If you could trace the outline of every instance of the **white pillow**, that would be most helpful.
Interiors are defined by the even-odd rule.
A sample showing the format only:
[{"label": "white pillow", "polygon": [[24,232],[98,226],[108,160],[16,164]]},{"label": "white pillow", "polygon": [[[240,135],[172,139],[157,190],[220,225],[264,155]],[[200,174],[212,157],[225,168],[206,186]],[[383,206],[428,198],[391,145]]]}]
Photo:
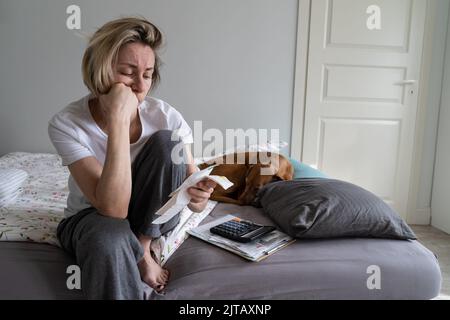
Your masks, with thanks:
[{"label": "white pillow", "polygon": [[15,169],[12,168],[8,169],[0,169],[0,207],[7,206],[5,205],[12,203],[19,196],[22,191],[22,186],[28,177],[28,173],[26,171],[19,169]]}]

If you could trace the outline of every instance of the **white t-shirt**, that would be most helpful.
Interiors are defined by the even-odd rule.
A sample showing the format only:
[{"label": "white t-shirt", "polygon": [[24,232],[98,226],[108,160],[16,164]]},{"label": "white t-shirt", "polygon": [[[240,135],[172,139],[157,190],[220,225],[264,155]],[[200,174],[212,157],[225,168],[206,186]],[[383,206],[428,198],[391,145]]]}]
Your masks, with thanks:
[{"label": "white t-shirt", "polygon": [[[81,99],[70,104],[60,112],[53,116],[49,122],[48,131],[50,139],[62,159],[62,165],[67,166],[77,161],[87,157],[94,156],[103,166],[105,161],[108,136],[102,131],[96,123],[91,114],[88,103],[93,95],[87,95]],[[130,153],[132,163],[150,136],[160,130],[168,130],[177,131],[182,137],[183,143],[188,144],[193,144],[192,131],[180,113],[164,101],[147,96],[138,108],[142,126],[142,131],[141,136],[138,141],[130,145]],[[80,190],[72,176],[69,176],[68,187],[69,185],[69,194],[65,211],[65,216],[69,217],[86,208],[92,206]]]}]

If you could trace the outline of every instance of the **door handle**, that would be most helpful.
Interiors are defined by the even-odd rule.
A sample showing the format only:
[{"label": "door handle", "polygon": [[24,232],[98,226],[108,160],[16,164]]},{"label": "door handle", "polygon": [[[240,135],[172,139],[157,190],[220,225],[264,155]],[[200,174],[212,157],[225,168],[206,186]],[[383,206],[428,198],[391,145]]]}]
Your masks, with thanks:
[{"label": "door handle", "polygon": [[413,85],[417,83],[417,80],[404,80],[400,81],[394,84],[395,85],[401,85],[399,86],[404,85],[402,86],[409,85]]}]

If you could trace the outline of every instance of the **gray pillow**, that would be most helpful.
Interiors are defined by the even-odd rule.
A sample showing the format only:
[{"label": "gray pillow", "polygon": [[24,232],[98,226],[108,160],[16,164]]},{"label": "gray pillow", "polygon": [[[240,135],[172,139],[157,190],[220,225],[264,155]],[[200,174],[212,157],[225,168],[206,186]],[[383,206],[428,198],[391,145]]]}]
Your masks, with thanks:
[{"label": "gray pillow", "polygon": [[298,238],[319,238],[358,237],[404,239],[416,239],[415,233],[411,229],[395,211],[377,196],[364,189],[353,184],[337,180],[327,179],[302,179],[298,180],[275,182],[263,187],[258,194],[258,200],[264,211],[285,233]]}]

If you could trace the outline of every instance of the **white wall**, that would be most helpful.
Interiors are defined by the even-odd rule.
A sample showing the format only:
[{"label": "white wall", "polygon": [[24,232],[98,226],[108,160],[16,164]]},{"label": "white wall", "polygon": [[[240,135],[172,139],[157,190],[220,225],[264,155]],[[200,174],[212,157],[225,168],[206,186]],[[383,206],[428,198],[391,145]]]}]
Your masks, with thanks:
[{"label": "white wall", "polygon": [[439,125],[435,172],[432,201],[432,225],[450,234],[450,147],[450,22],[448,28],[447,45],[444,72],[444,76],[442,98],[439,116]]},{"label": "white wall", "polygon": [[166,36],[167,44],[163,56],[162,83],[154,95],[165,100],[181,111],[190,125],[196,120],[203,120],[203,127],[219,129],[252,128],[280,129],[281,140],[290,140],[298,0],[130,0],[126,1],[116,0],[0,0],[0,155],[15,151],[42,152],[55,152],[47,137],[47,121],[51,116],[70,102],[87,93],[81,79],[80,64],[86,41],[66,28],[66,7],[71,4],[80,5],[82,15],[82,32],[91,33],[105,22],[121,15],[142,14],[159,26]]}]

